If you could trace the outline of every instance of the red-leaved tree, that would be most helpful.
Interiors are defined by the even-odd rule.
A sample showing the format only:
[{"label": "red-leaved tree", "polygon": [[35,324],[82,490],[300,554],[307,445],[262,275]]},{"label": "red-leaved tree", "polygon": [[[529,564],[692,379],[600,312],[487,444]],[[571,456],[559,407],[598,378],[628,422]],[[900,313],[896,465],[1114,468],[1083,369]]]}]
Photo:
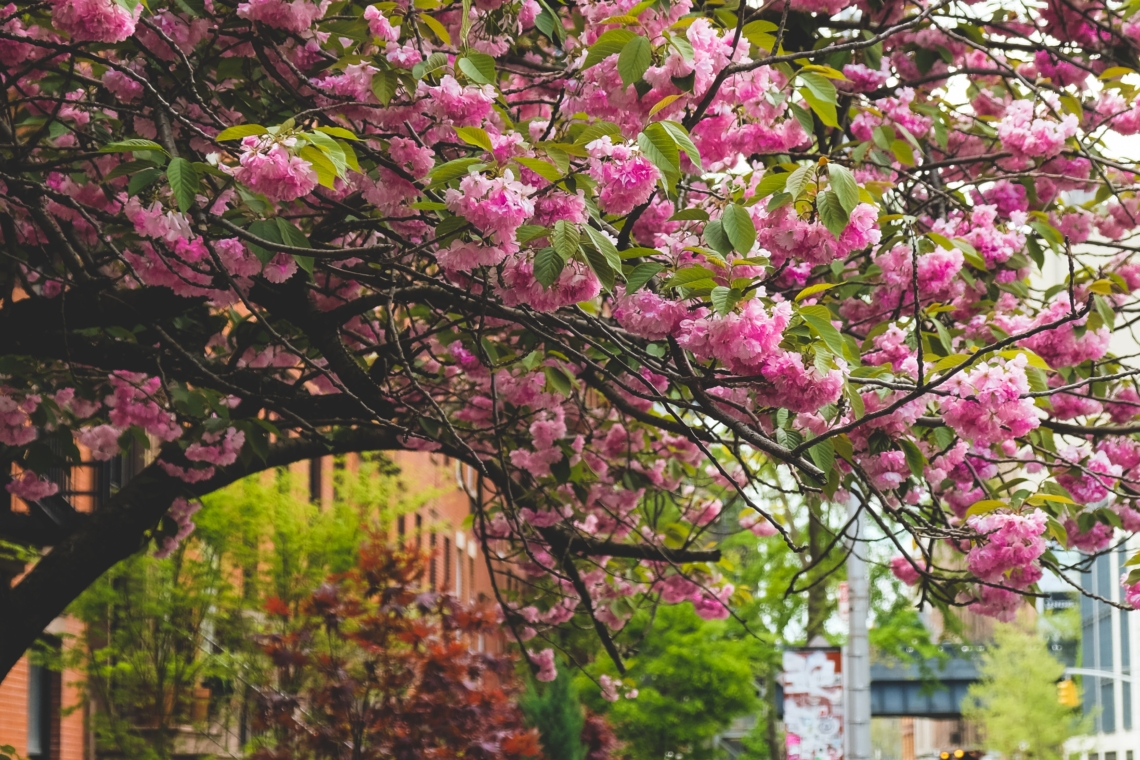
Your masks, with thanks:
[{"label": "red-leaved tree", "polygon": [[501,617],[495,607],[465,605],[452,596],[423,590],[424,558],[413,552],[394,550],[375,539],[363,548],[358,567],[321,585],[293,614],[285,604],[270,602],[267,611],[280,630],[263,638],[263,647],[276,668],[276,688],[264,691],[255,726],[262,732],[260,748],[252,756],[257,760],[395,760],[467,758],[474,760],[519,760],[541,756],[535,730],[526,728],[513,696],[517,692],[512,658],[485,648],[497,644]]}]

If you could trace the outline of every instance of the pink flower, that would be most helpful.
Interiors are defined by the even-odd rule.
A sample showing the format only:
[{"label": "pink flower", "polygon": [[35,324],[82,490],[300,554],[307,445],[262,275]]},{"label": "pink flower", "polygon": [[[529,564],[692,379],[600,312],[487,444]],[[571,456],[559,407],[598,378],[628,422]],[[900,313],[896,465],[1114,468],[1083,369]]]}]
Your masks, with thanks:
[{"label": "pink flower", "polygon": [[222,466],[227,466],[235,462],[245,440],[245,433],[230,426],[225,432],[209,433],[202,436],[201,442],[192,444],[185,449],[185,455],[188,460],[195,462],[202,462]]},{"label": "pink flower", "polygon": [[60,488],[57,484],[48,480],[29,470],[25,470],[21,476],[14,479],[6,485],[6,491],[28,502],[35,502],[57,493]]},{"label": "pink flower", "polygon": [[1124,602],[1134,609],[1140,608],[1140,583],[1128,585],[1128,577],[1129,573],[1123,573],[1120,580],[1121,586],[1124,590]]},{"label": "pink flower", "polygon": [[741,526],[760,538],[774,536],[779,532],[775,525],[758,513],[750,512],[741,513],[739,520]]},{"label": "pink flower", "polygon": [[981,364],[967,373],[960,373],[949,380],[944,387],[957,395],[942,399],[943,420],[961,436],[979,445],[993,445],[1009,439],[1023,436],[1041,424],[1031,399],[1020,398],[1030,390],[1025,372],[1026,356],[1020,354],[1013,359]]},{"label": "pink flower", "polygon": [[140,98],[144,89],[142,84],[126,74],[114,69],[108,69],[102,79],[103,85],[121,101],[125,103],[130,103]]},{"label": "pink flower", "polygon": [[538,681],[545,682],[549,682],[554,681],[557,677],[557,673],[554,656],[552,648],[548,648],[536,653],[532,650],[529,651],[529,656],[532,663],[539,668],[535,676]]},{"label": "pink flower", "polygon": [[399,38],[399,28],[394,28],[386,17],[374,6],[370,6],[365,9],[363,18],[369,23],[369,28],[373,35],[387,42],[397,42]]},{"label": "pink flower", "polygon": [[304,32],[312,27],[315,21],[323,15],[324,4],[314,5],[303,0],[294,0],[290,3],[283,0],[250,0],[238,4],[237,16],[273,27],[296,33]]},{"label": "pink flower", "polygon": [[164,540],[162,545],[155,553],[156,558],[163,559],[169,556],[193,531],[196,526],[191,518],[201,507],[200,503],[196,501],[190,502],[183,498],[179,497],[171,504],[167,514],[178,526],[178,530],[174,536],[167,536]]},{"label": "pink flower", "polygon": [[92,457],[97,460],[104,461],[111,459],[120,451],[118,440],[123,431],[110,425],[103,424],[92,428],[86,428],[79,431],[77,435],[80,444],[90,449]]},{"label": "pink flower", "polygon": [[497,243],[515,245],[515,231],[534,213],[534,205],[529,196],[534,193],[534,188],[516,181],[511,171],[507,170],[502,177],[488,178],[479,174],[469,174],[461,180],[459,189],[448,189],[444,198],[449,210],[465,218],[483,233],[490,234]]},{"label": "pink flower", "polygon": [[112,0],[57,0],[53,3],[52,18],[53,25],[76,41],[88,41],[108,43],[122,42],[132,36],[143,8],[141,3],[137,4],[133,11],[129,11],[121,4]]},{"label": "pink flower", "polygon": [[[1036,508],[1030,515],[1023,515],[1001,512],[967,518],[967,524],[984,537],[968,552],[967,563],[970,571],[978,578],[989,583],[1000,583],[1009,582],[1004,575],[1009,571],[1026,568],[1045,552],[1045,542],[1043,538],[1046,522],[1046,514]],[[1019,575],[1019,580],[1025,580],[1025,575]]]},{"label": "pink flower", "polygon": [[613,315],[620,325],[633,334],[651,340],[661,340],[675,332],[681,320],[686,317],[689,309],[682,303],[664,298],[649,290],[644,288],[631,295],[626,295],[623,288],[618,288],[615,292],[615,304]]},{"label": "pink flower", "polygon": [[33,426],[29,414],[34,412],[38,404],[34,403],[29,405],[26,399],[22,403],[9,395],[0,395],[0,443],[10,446],[24,446],[37,438],[37,429]]},{"label": "pink flower", "polygon": [[918,569],[916,569],[914,560],[900,555],[892,558],[890,562],[890,567],[893,575],[906,585],[913,586],[918,583],[922,576]]},{"label": "pink flower", "polygon": [[318,184],[317,175],[310,164],[300,157],[292,155],[282,143],[274,141],[266,151],[257,137],[247,137],[242,142],[244,151],[240,159],[240,166],[234,173],[235,179],[256,192],[262,193],[272,201],[290,201],[312,192]]},{"label": "pink flower", "polygon": [[1034,118],[1034,103],[1030,100],[1017,100],[1007,106],[1004,118],[999,123],[997,127],[998,136],[1004,149],[1021,158],[1050,158],[1060,153],[1067,139],[1075,135],[1078,127],[1077,117],[1072,114],[1066,114],[1059,123],[1042,118]]},{"label": "pink flower", "polygon": [[731,312],[725,315],[696,315],[679,323],[678,343],[701,359],[715,358],[732,371],[744,375],[757,375],[762,371],[765,360],[776,353],[785,329],[791,318],[791,305],[786,302],[776,303],[769,312],[757,298],[744,302],[739,312]]},{"label": "pink flower", "polygon": [[659,173],[652,163],[628,145],[613,145],[610,137],[606,136],[590,143],[587,148],[592,158],[588,172],[599,184],[598,205],[608,214],[625,215],[647,200],[655,189]]}]

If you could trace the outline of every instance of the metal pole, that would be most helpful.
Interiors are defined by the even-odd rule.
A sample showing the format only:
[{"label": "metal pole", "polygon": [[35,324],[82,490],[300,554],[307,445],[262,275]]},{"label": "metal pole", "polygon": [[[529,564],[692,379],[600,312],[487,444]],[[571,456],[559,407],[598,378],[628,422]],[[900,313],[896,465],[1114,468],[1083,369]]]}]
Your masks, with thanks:
[{"label": "metal pole", "polygon": [[866,562],[860,555],[866,549],[859,541],[866,531],[865,516],[860,510],[860,501],[853,493],[848,502],[848,519],[858,515],[846,533],[851,539],[850,552],[847,562],[847,572],[850,604],[849,633],[847,649],[847,701],[845,707],[848,756],[845,760],[871,760],[870,662],[867,623],[869,608],[869,581]]}]

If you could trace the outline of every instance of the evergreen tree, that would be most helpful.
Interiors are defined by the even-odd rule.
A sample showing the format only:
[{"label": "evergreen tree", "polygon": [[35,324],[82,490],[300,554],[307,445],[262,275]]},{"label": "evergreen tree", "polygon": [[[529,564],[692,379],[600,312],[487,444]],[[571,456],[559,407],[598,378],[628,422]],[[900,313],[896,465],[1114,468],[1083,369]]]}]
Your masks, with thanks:
[{"label": "evergreen tree", "polygon": [[585,723],[585,718],[571,670],[560,664],[557,678],[552,682],[543,685],[529,678],[527,691],[520,700],[520,706],[528,724],[538,729],[545,755],[550,760],[584,760],[588,751],[581,738]]}]

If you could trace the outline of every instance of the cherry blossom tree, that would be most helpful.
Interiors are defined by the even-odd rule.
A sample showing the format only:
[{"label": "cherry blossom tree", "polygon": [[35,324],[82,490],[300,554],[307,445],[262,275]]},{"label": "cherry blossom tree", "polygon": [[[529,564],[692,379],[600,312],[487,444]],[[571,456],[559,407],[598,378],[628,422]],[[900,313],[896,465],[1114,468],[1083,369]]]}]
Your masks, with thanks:
[{"label": "cherry blossom tree", "polygon": [[[817,565],[837,552],[849,499],[898,550],[894,566],[924,604],[963,605],[1007,620],[1045,572],[1064,571],[1060,546],[1095,555],[1140,526],[1136,319],[1138,195],[1127,138],[1140,130],[1137,2],[1057,0],[1003,6],[948,0],[641,0],[403,0],[373,4],[300,0],[22,0],[0,10],[0,73],[7,97],[0,124],[1,339],[0,437],[13,493],[32,508],[0,511],[0,536],[50,550],[0,600],[0,673],[93,578],[152,539],[165,551],[192,528],[193,498],[257,470],[329,453],[385,449],[438,450],[476,472],[475,528],[487,552],[512,561],[539,598],[527,606],[504,598],[506,621],[543,679],[555,677],[543,631],[575,619],[592,627],[620,668],[614,637],[640,598],[692,603],[707,618],[731,615],[736,591],[719,575],[709,530],[729,501],[747,507],[740,527],[788,543]],[[156,449],[155,461],[90,517],[67,511],[48,472],[88,456],[105,460],[140,439]],[[775,515],[771,495],[808,505],[805,525]],[[1136,575],[1124,578],[1126,601],[1140,598]]]}]

